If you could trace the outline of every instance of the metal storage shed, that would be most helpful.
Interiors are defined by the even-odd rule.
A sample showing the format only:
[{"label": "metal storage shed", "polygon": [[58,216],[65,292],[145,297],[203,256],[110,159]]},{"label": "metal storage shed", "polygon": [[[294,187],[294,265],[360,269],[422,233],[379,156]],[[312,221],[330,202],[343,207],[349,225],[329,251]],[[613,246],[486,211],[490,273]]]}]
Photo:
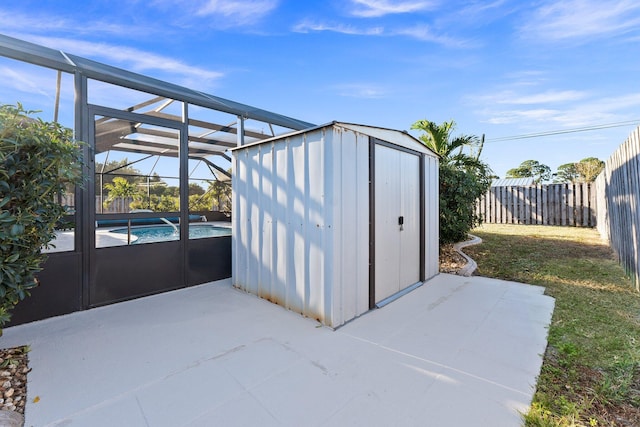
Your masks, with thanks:
[{"label": "metal storage shed", "polygon": [[438,157],[417,140],[405,132],[362,125],[333,122],[325,125],[238,147],[233,150],[233,201],[232,278],[234,286],[309,317],[331,327],[337,327],[377,306],[381,306],[421,284],[438,273]]}]

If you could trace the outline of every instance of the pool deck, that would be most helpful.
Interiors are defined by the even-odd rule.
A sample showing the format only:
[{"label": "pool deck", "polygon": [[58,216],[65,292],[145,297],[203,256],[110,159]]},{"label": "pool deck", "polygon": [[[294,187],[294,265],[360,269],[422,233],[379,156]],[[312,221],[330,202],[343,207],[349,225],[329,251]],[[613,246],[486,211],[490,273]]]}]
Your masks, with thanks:
[{"label": "pool deck", "polygon": [[258,426],[518,426],[532,399],[545,348],[554,302],[540,287],[485,278],[440,274],[419,288],[388,305],[365,314],[335,331],[266,301],[232,288],[230,279],[5,329],[1,346],[31,345],[26,426]]}]

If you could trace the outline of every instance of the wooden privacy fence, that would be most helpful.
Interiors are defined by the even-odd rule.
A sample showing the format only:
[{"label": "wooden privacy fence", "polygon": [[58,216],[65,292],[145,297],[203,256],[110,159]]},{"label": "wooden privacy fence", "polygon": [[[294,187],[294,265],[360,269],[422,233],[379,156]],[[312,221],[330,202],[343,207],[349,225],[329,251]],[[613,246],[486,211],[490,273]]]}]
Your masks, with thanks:
[{"label": "wooden privacy fence", "polygon": [[640,126],[632,132],[628,138],[612,155],[605,163],[605,168],[595,181],[597,192],[597,216],[602,219],[597,224],[598,230],[603,238],[608,240],[626,271],[633,279],[635,283],[636,290],[640,291]]},{"label": "wooden privacy fence", "polygon": [[[133,201],[133,197],[121,197],[115,198],[106,205],[105,207],[100,196],[96,196],[95,207],[97,213],[126,213],[130,211],[130,205]],[[70,208],[75,208],[75,197],[73,193],[66,193],[58,198],[59,203]]]},{"label": "wooden privacy fence", "polygon": [[595,190],[590,183],[566,183],[545,185],[521,186],[491,187],[487,193],[476,202],[476,213],[482,216],[484,223],[505,224],[532,224],[592,227],[596,225],[595,202],[596,204]]},{"label": "wooden privacy fence", "polygon": [[97,213],[126,213],[130,211],[130,205],[133,201],[133,197],[117,197],[109,200],[105,197],[103,201],[101,196],[96,196],[95,208]]}]

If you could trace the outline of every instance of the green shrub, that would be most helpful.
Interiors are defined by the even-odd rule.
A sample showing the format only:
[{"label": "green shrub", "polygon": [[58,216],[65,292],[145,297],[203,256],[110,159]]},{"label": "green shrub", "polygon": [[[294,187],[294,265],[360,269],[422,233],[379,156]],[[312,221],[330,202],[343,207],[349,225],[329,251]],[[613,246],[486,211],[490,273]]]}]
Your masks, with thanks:
[{"label": "green shrub", "polygon": [[72,131],[56,123],[51,123],[29,117],[34,112],[25,110],[19,105],[0,105],[0,328],[10,320],[11,311],[17,303],[29,295],[29,290],[38,285],[36,276],[47,256],[41,252],[55,237],[55,226],[65,213],[65,208],[56,202],[56,195],[64,193],[66,187],[79,184],[81,180],[81,150],[79,144],[73,140]]},{"label": "green shrub", "polygon": [[482,162],[472,161],[472,165],[464,165],[458,162],[445,160],[440,162],[439,175],[439,199],[440,243],[452,243],[466,240],[468,232],[472,229],[481,224],[482,218],[475,213],[476,200],[487,191],[490,185],[490,170]]}]

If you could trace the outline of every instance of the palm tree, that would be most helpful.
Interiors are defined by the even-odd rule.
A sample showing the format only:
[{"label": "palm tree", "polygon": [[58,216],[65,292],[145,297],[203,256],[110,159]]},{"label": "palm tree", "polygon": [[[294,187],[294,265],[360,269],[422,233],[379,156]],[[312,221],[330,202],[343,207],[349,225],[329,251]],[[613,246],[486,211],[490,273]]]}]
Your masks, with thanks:
[{"label": "palm tree", "polygon": [[[450,243],[462,240],[473,227],[480,224],[482,220],[475,212],[476,199],[486,192],[490,185],[492,173],[488,165],[478,159],[483,147],[477,136],[463,135],[453,138],[451,134],[456,126],[454,121],[446,121],[439,125],[427,120],[419,120],[413,124],[411,128],[421,130],[425,133],[418,137],[426,146],[440,156],[439,184],[440,222],[440,243]],[[465,147],[470,148],[472,155],[462,152]],[[477,152],[473,153],[474,147],[478,148]]]},{"label": "palm tree", "polygon": [[[475,147],[480,145],[478,137],[471,135],[463,135],[452,138],[451,135],[456,125],[454,121],[446,121],[439,125],[428,120],[418,120],[410,128],[426,132],[418,138],[431,150],[446,160],[450,159],[462,153],[463,147]],[[459,148],[459,152],[454,156],[452,152]],[[479,157],[480,149],[476,156],[469,156],[476,159]]]},{"label": "palm tree", "polygon": [[230,210],[231,194],[231,187],[230,182],[216,180],[211,182],[210,181],[210,186],[207,192],[211,192],[215,201],[215,208],[220,211]]},{"label": "palm tree", "polygon": [[[452,120],[437,124],[428,120],[419,120],[414,123],[411,128],[426,132],[418,138],[430,149],[440,156],[440,165],[449,165],[458,169],[463,169],[468,173],[473,174],[484,181],[492,177],[492,173],[487,164],[479,160],[480,155],[482,151],[483,142],[476,135],[460,135],[452,138],[452,134],[457,124]],[[465,147],[471,150],[469,154],[462,152]]]},{"label": "palm tree", "polygon": [[117,198],[129,198],[127,197],[135,198],[139,195],[140,191],[135,184],[128,181],[122,177],[114,177],[113,181],[104,185],[104,187],[108,192],[108,197],[104,202],[104,206],[107,207]]}]

